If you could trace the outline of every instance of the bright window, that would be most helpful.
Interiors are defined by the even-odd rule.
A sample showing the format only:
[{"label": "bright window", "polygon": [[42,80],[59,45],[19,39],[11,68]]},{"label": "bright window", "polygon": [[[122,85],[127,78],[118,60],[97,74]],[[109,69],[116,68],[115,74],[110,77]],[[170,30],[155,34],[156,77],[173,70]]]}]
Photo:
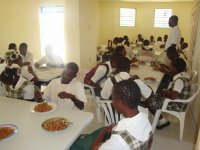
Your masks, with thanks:
[{"label": "bright window", "polygon": [[135,26],[135,9],[127,8],[120,8],[120,26],[130,26],[131,27]]},{"label": "bright window", "polygon": [[64,56],[65,56],[64,35],[64,10],[63,6],[43,6],[41,7],[40,16],[40,27],[41,37],[42,55],[46,54],[45,53],[45,49],[44,51],[46,45],[51,45],[53,48],[55,54],[60,55],[65,61]]},{"label": "bright window", "polygon": [[169,27],[168,22],[168,21],[172,14],[172,9],[155,9],[155,14],[154,23],[154,27],[167,28]]}]

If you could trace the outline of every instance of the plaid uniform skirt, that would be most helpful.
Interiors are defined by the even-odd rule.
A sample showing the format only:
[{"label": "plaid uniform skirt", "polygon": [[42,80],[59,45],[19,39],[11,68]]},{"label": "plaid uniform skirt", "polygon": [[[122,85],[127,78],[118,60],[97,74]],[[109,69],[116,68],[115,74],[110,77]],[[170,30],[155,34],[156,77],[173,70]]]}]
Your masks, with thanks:
[{"label": "plaid uniform skirt", "polygon": [[[166,98],[167,97],[162,97],[161,94],[156,94],[155,96],[147,100],[148,103],[150,108],[153,109],[161,109],[163,105],[164,101]],[[188,105],[187,103],[173,102],[169,102],[167,108],[167,110],[182,112],[186,110]]]}]

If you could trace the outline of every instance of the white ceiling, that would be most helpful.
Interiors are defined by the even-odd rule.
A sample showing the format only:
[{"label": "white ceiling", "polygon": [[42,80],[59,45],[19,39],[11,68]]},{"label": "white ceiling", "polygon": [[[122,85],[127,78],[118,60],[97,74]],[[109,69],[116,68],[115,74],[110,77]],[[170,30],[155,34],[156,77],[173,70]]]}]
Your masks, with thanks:
[{"label": "white ceiling", "polygon": [[112,1],[115,2],[113,1],[126,2],[191,2],[195,0],[98,0],[101,1]]}]

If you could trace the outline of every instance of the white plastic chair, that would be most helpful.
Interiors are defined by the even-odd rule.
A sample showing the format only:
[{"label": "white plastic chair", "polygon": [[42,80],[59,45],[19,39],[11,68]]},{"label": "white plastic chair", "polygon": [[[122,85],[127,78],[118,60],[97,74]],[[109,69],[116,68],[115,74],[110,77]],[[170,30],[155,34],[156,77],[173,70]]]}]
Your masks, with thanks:
[{"label": "white plastic chair", "polygon": [[[103,110],[105,114],[105,126],[112,124],[117,124],[120,120],[124,118],[122,114],[117,113],[117,112],[112,105],[112,101],[110,100],[102,100],[100,103],[102,109],[103,107]],[[147,114],[148,116],[148,109],[146,108],[144,108],[140,106],[138,106],[138,109],[141,113],[141,111]]]},{"label": "white plastic chair", "polygon": [[[102,125],[102,117],[100,107],[100,97],[97,97],[95,94],[94,88],[92,86],[85,84],[83,84],[85,89],[86,96],[92,98],[93,99],[92,104],[93,106],[93,101],[95,103],[96,111],[97,119],[100,125],[101,123]],[[89,91],[90,92],[87,91],[88,89]]]},{"label": "white plastic chair", "polygon": [[[156,112],[153,122],[152,126],[153,134],[155,131],[155,129],[157,125],[159,118],[161,114],[161,112],[169,113],[170,114],[175,116],[179,119],[180,125],[180,141],[182,141],[183,133],[184,128],[185,116],[192,102],[195,98],[199,92],[200,91],[199,86],[199,84],[192,84],[191,87],[191,96],[190,98],[185,100],[179,99],[172,100],[168,99],[165,99],[164,103],[163,104],[162,109],[158,109]],[[187,107],[184,112],[172,111],[167,109],[168,103],[170,102],[178,102],[187,104]]]},{"label": "white plastic chair", "polygon": [[103,110],[105,114],[105,126],[112,124],[116,124],[123,118],[122,114],[118,114],[112,105],[112,101],[110,100],[102,100],[100,103],[102,109],[103,107]]},{"label": "white plastic chair", "polygon": [[196,70],[194,70],[193,72],[192,70],[191,78],[192,79],[190,79],[193,84],[197,78],[198,74]]}]

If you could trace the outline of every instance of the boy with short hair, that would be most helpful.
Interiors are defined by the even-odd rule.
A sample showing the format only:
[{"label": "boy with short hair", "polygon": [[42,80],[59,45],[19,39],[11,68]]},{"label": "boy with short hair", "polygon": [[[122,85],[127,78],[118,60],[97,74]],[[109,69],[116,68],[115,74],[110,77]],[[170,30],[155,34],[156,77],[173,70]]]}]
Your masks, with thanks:
[{"label": "boy with short hair", "polygon": [[57,103],[58,106],[61,107],[73,109],[78,109],[82,110],[84,107],[84,103],[88,102],[87,101],[83,85],[81,82],[76,79],[76,75],[77,75],[79,69],[76,63],[72,62],[71,62],[67,64],[61,76],[61,78],[53,79],[48,85],[45,89],[44,92],[43,98],[48,101],[51,101]]}]

